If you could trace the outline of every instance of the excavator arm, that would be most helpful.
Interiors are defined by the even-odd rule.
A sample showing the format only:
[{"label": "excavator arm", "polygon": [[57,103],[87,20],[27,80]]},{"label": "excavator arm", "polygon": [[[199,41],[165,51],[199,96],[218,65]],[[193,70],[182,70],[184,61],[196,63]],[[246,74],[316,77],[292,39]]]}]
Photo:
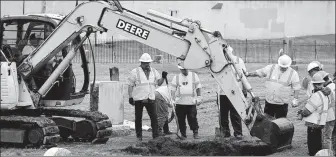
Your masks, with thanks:
[{"label": "excavator arm", "polygon": [[[147,13],[149,14],[180,26],[181,29],[172,28],[158,21],[136,13],[121,7],[118,2],[94,1],[79,4],[72,12],[68,14],[47,39],[19,65],[18,70],[21,75],[25,78],[29,77],[46,64],[46,62],[67,45],[75,38],[81,34],[86,33],[82,41],[77,44],[82,44],[85,39],[93,32],[110,32],[124,36],[158,49],[178,58],[179,65],[188,69],[195,69],[206,68],[212,74],[222,90],[225,92],[246,125],[251,130],[255,122],[257,115],[263,114],[257,101],[252,105],[249,105],[238,85],[239,81],[243,82],[244,88],[248,90],[254,100],[257,100],[251,91],[251,87],[246,78],[238,69],[231,59],[231,54],[226,51],[227,45],[218,31],[213,32],[202,28],[200,22],[189,19],[177,19],[155,11],[151,10]],[[42,96],[44,96],[55,81],[69,65],[71,61],[75,56],[77,51],[75,50],[68,53],[64,59],[38,91],[33,99],[37,100]]]}]

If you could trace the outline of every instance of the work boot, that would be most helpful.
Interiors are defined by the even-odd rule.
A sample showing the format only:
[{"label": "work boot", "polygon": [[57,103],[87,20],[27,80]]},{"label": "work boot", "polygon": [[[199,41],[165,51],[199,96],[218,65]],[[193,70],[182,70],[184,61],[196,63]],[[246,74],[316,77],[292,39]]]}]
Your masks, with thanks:
[{"label": "work boot", "polygon": [[195,139],[199,139],[198,130],[194,130],[193,133],[194,140]]},{"label": "work boot", "polygon": [[170,131],[169,131],[168,132],[164,132],[165,135],[170,135],[174,133]]}]

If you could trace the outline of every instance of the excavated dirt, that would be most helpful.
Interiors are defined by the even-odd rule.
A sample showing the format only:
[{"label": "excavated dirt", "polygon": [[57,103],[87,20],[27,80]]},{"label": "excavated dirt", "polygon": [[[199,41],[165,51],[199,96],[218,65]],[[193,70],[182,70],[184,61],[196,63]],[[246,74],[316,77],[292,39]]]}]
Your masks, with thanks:
[{"label": "excavated dirt", "polygon": [[241,156],[245,155],[250,156],[254,155],[258,156],[262,156],[271,154],[271,148],[261,141],[259,139],[253,138],[244,137],[240,139],[234,138],[218,138],[211,141],[203,141],[199,142],[195,141],[183,141],[175,139],[168,137],[160,137],[153,140],[148,141],[148,143],[142,143],[135,146],[130,146],[123,150],[129,153],[147,156],[151,155],[156,156]]}]

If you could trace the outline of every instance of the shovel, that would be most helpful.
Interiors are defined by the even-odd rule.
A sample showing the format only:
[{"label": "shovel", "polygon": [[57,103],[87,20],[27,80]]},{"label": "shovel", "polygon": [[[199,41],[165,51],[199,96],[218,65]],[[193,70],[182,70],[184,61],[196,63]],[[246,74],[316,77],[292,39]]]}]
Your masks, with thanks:
[{"label": "shovel", "polygon": [[[181,135],[179,135],[179,127],[178,120],[175,110],[175,105],[172,100],[171,91],[169,89],[167,77],[165,80],[167,85],[167,89],[169,94],[169,97],[172,108],[172,115],[174,116],[172,116],[175,120],[177,126],[176,133],[175,133],[179,139],[183,139]],[[171,117],[171,119],[170,122],[172,119]]]}]

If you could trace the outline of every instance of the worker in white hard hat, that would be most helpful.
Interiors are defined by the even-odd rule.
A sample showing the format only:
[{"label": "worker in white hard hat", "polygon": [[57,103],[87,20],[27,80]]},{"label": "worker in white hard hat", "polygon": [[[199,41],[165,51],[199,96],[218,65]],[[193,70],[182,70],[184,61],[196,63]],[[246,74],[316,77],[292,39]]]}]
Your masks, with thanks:
[{"label": "worker in white hard hat", "polygon": [[[268,65],[266,67],[259,69],[254,72],[248,73],[247,76],[253,77],[257,76],[262,77],[266,77],[267,79],[265,85],[266,91],[266,98],[264,112],[269,115],[276,118],[287,117],[288,109],[288,105],[296,106],[298,103],[298,99],[300,87],[300,82],[298,73],[293,69],[290,66],[292,62],[291,58],[287,55],[284,54],[278,58],[278,64],[274,64]],[[294,90],[294,99],[291,100],[292,90]]]},{"label": "worker in white hard hat", "polygon": [[307,139],[308,149],[309,155],[314,156],[321,148],[322,150],[322,142],[324,135],[322,130],[326,124],[328,116],[328,111],[329,101],[328,97],[323,94],[321,90],[323,87],[325,82],[321,73],[318,73],[314,74],[311,81],[314,87],[314,91],[313,93],[303,108],[302,108],[298,111],[298,115],[305,121],[305,125],[307,126],[307,135],[308,133]]},{"label": "worker in white hard hat", "polygon": [[142,141],[142,123],[143,107],[145,107],[151,120],[152,136],[154,138],[158,137],[157,120],[156,108],[154,104],[155,96],[155,90],[156,86],[161,86],[163,82],[167,77],[167,72],[163,71],[161,77],[156,69],[151,67],[150,64],[153,61],[148,53],[144,53],[140,58],[141,65],[131,71],[127,81],[128,87],[129,103],[135,107],[135,126],[136,134],[138,142]]},{"label": "worker in white hard hat", "polygon": [[199,128],[197,118],[197,107],[195,106],[199,106],[202,102],[201,91],[202,86],[201,85],[200,80],[197,74],[188,70],[181,66],[178,66],[181,72],[173,77],[172,84],[171,83],[172,95],[173,99],[175,102],[176,106],[175,110],[178,120],[178,122],[181,134],[183,139],[187,138],[186,133],[186,126],[185,119],[187,118],[190,129],[191,130],[193,131],[193,136],[196,140],[197,139],[199,138],[198,131]]},{"label": "worker in white hard hat", "polygon": [[311,95],[313,90],[313,86],[310,82],[312,78],[313,75],[319,71],[321,71],[323,67],[322,64],[317,61],[314,61],[310,63],[307,66],[308,77],[307,75],[302,81],[302,85],[301,85],[303,90],[306,90],[306,94],[309,98]]},{"label": "worker in white hard hat", "polygon": [[[323,138],[322,149],[329,149],[330,144],[332,148],[333,144],[332,146],[332,135],[335,125],[335,103],[335,83],[329,77],[329,73],[328,73],[324,71],[319,71],[318,73],[322,76],[324,81],[325,81],[324,86],[329,88],[331,92],[328,96],[329,101],[328,112],[327,121],[322,131],[324,136]],[[335,142],[334,140],[333,142]]]},{"label": "worker in white hard hat", "polygon": [[[224,137],[229,137],[231,136],[229,124],[229,116],[230,118],[234,133],[232,134],[236,137],[242,136],[242,124],[240,116],[222,89],[219,86],[217,87],[218,91],[217,100],[220,107],[220,130]],[[232,47],[228,45],[227,51],[231,58],[233,62],[239,70],[240,73],[245,74],[246,74],[246,67],[243,60],[239,57],[235,55]],[[242,82],[239,82],[239,86],[242,90],[245,97],[247,97],[247,92],[243,87],[243,86]],[[237,80],[239,80],[238,74],[237,76]]]}]

